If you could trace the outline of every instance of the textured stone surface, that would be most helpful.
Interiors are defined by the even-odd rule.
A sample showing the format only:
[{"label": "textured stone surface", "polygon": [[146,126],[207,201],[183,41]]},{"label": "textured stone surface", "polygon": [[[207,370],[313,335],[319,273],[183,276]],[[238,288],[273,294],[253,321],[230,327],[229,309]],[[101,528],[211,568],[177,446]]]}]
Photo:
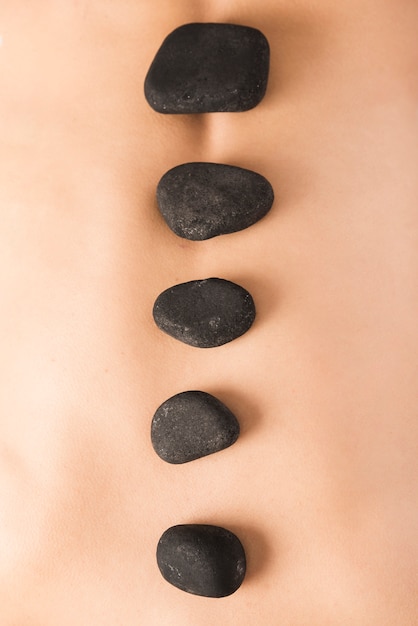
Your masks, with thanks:
[{"label": "textured stone surface", "polygon": [[224,597],[232,594],[238,589],[244,580],[246,568],[246,561],[244,549],[238,538],[228,530],[216,526],[191,524],[175,526],[169,529],[162,535],[157,548],[157,562],[163,576],[168,582],[182,590],[197,595],[209,597]]},{"label": "textured stone surface", "polygon": [[223,164],[197,162],[180,165],[168,171],[161,179],[157,188],[157,200],[159,208],[168,226],[179,236],[191,240],[205,240],[220,235],[236,232],[249,227],[266,215],[272,206],[274,195],[271,185],[264,177],[250,170]]},{"label": "textured stone surface", "polygon": [[238,285],[227,280],[216,278],[202,279],[179,284],[172,287],[160,294],[155,302],[153,310],[154,320],[159,328],[171,336],[189,345],[202,348],[207,348],[220,346],[237,338],[246,332],[251,326],[255,318],[255,307],[251,295],[244,289]]},{"label": "textured stone surface", "polygon": [[238,112],[248,110],[256,106],[262,99],[266,91],[269,68],[269,45],[264,35],[256,29],[240,25],[216,23],[194,23],[181,26],[169,34],[158,51],[151,65],[145,80],[145,97],[152,108],[161,113],[200,113],[222,111]]},{"label": "textured stone surface", "polygon": [[160,458],[172,464],[182,464],[206,456],[224,449],[232,445],[238,438],[240,429],[238,421],[234,415],[222,402],[212,395],[201,391],[186,391],[170,398],[158,408],[152,420],[151,433],[151,438],[154,449]]}]

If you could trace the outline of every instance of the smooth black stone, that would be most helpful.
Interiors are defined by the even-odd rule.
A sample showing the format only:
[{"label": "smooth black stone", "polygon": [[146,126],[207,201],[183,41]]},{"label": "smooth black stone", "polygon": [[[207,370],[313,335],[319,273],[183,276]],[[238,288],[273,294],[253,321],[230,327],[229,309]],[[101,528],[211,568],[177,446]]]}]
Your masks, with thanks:
[{"label": "smooth black stone", "polygon": [[239,25],[218,23],[194,23],[181,26],[167,36],[157,53],[151,65],[145,80],[145,97],[152,108],[161,113],[184,113],[233,112],[246,111],[256,106],[262,99],[266,91],[269,71],[269,45],[264,35],[257,29]]},{"label": "smooth black stone", "polygon": [[230,595],[238,589],[244,580],[246,569],[246,559],[244,549],[240,541],[232,532],[218,526],[190,524],[192,525],[180,525],[169,528],[162,536],[157,546],[157,562],[162,575],[169,583],[182,590],[196,595],[219,598]]},{"label": "smooth black stone", "polygon": [[159,328],[171,336],[189,345],[201,348],[207,348],[220,346],[233,340],[244,334],[251,326],[255,318],[255,306],[251,295],[244,289],[238,285],[227,280],[216,278],[211,278],[203,280],[196,280],[176,285],[166,290],[160,294],[155,302],[153,310],[154,320]]},{"label": "smooth black stone", "polygon": [[157,188],[157,200],[159,208],[168,226],[179,236],[191,240],[204,240],[217,236],[240,231],[252,225],[265,216],[272,206],[274,195],[271,184],[262,176],[250,170],[230,165],[196,162],[177,166],[167,172],[161,179]]},{"label": "smooth black stone", "polygon": [[237,440],[240,430],[239,424],[235,416],[222,402],[212,395],[201,391],[185,391],[170,398],[159,407],[153,417],[151,428],[151,440],[155,451],[160,458],[169,463],[176,464],[182,464],[220,451],[232,445]]}]

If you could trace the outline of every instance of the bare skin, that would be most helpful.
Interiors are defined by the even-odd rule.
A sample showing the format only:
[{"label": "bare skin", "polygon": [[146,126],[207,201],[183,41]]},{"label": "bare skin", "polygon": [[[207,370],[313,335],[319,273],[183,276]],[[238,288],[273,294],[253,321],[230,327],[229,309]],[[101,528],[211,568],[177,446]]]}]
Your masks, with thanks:
[{"label": "bare skin", "polygon": [[[0,8],[0,159],[0,322],[0,601],[2,626],[235,626],[412,626],[418,623],[418,422],[417,418],[418,198],[418,4],[413,0],[283,0],[190,2],[165,0],[3,1]],[[150,110],[143,96],[144,75],[163,38],[178,25],[195,21],[231,21],[261,28],[271,43],[272,60],[268,95],[257,108],[246,113],[164,117]],[[159,177],[173,165],[198,160],[230,163],[256,170],[271,180],[277,199],[270,215],[244,232],[193,244],[170,233],[157,211],[154,194]],[[150,313],[157,294],[175,283],[213,275],[243,284],[254,296],[259,317],[245,336],[221,348],[200,350],[178,343],[156,329]],[[237,532],[248,554],[248,576],[241,589],[228,599],[214,600],[187,595],[164,582],[155,563],[155,547],[162,532],[174,523],[216,523]],[[231,449],[180,467],[167,466],[152,451],[149,434],[151,416],[162,401],[187,388],[213,392],[238,415],[243,435]]]}]

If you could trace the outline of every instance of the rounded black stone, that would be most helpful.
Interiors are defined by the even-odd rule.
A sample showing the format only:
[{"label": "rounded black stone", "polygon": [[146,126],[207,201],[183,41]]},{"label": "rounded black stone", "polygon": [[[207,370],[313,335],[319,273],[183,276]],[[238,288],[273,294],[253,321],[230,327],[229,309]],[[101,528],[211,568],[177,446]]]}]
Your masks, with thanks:
[{"label": "rounded black stone", "polygon": [[205,240],[216,236],[240,231],[252,225],[265,216],[272,206],[274,197],[272,186],[263,176],[250,170],[234,166],[214,163],[196,162],[177,166],[169,170],[161,179],[157,188],[157,200],[159,208],[168,226],[179,236],[191,240]]},{"label": "rounded black stone", "polygon": [[238,538],[231,532],[218,526],[190,524],[171,527],[162,535],[157,548],[157,562],[162,575],[169,583],[182,590],[196,595],[219,598],[230,595],[238,589],[244,580],[246,569],[246,560],[244,548]]},{"label": "rounded black stone", "polygon": [[182,464],[220,451],[232,445],[237,440],[240,430],[239,424],[235,416],[222,402],[212,395],[201,391],[187,391],[178,394],[168,399],[158,408],[153,418],[151,428],[151,440],[155,451],[160,458],[169,463],[176,464]]},{"label": "rounded black stone", "polygon": [[161,113],[180,113],[237,112],[249,110],[257,105],[262,99],[266,91],[269,71],[269,46],[265,37],[259,30],[241,25],[217,23],[194,23],[181,26],[167,36],[157,53],[151,65],[145,80],[145,97],[152,108]]},{"label": "rounded black stone", "polygon": [[153,310],[154,320],[159,328],[171,336],[189,345],[202,348],[207,348],[220,346],[233,340],[244,334],[251,326],[255,318],[255,306],[251,295],[242,287],[232,282],[217,278],[210,278],[203,280],[196,280],[176,285],[166,290],[160,294],[155,302]]}]

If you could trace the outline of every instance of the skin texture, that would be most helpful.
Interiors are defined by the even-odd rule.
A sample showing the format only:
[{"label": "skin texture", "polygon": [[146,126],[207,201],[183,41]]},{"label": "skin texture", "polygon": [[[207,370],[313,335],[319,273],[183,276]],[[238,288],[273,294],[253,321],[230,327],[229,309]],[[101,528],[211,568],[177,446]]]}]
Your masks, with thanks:
[{"label": "skin texture", "polygon": [[[417,352],[418,258],[418,6],[415,0],[285,0],[186,2],[131,0],[3,0],[0,7],[0,209],[0,601],[2,626],[235,626],[407,626],[418,624],[418,488]],[[271,71],[266,97],[256,109],[245,113],[169,117],[153,112],[143,98],[143,80],[161,40],[179,24],[196,21],[226,21],[254,26],[264,32],[271,45]],[[162,174],[179,163],[203,160],[228,163],[261,172],[272,184],[277,198],[270,214],[246,231],[203,242],[183,241],[170,232],[156,208],[155,189]],[[250,332],[232,343],[210,350],[197,350],[168,337],[156,328],[151,313],[156,296],[172,284],[216,275],[244,286],[254,297],[259,315]],[[191,596],[165,583],[158,570],[154,553],[160,535],[172,525],[202,522],[227,527],[242,540],[248,557],[248,577],[237,593],[221,601]],[[221,399],[239,418],[243,435],[230,449],[176,468],[166,464],[152,450],[149,434],[151,417],[162,401],[186,389],[202,389]]]}]

